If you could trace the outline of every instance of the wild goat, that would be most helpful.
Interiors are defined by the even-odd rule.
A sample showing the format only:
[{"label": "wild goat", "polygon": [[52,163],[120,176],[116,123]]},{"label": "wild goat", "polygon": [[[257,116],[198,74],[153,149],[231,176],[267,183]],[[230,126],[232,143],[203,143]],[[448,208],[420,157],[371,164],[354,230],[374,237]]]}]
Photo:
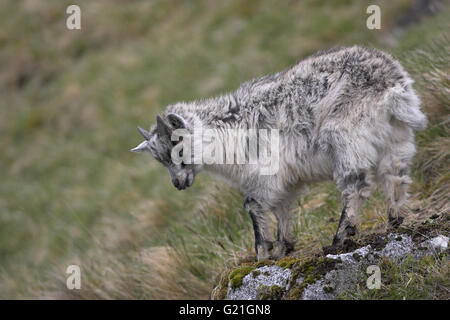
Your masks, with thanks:
[{"label": "wild goat", "polygon": [[[342,194],[344,205],[333,245],[346,245],[356,233],[359,212],[374,185],[378,184],[383,188],[387,202],[388,220],[393,225],[401,223],[399,208],[407,198],[407,189],[411,181],[409,175],[412,159],[415,153],[414,130],[424,129],[427,124],[426,116],[420,111],[420,101],[412,87],[413,81],[398,62],[389,55],[378,50],[355,46],[347,48],[337,48],[315,54],[284,71],[252,80],[243,84],[234,92],[218,97],[187,103],[183,102],[168,106],[163,115],[157,117],[157,123],[149,132],[139,128],[146,140],[131,151],[137,152],[148,151],[169,170],[173,185],[180,190],[191,186],[196,175],[203,169],[218,174],[238,187],[245,195],[245,206],[253,222],[257,259],[281,258],[294,249],[295,239],[292,234],[289,210],[307,183],[333,179]],[[174,150],[180,143],[170,138],[176,129],[183,129],[191,133],[198,127],[213,128],[219,135],[218,141],[225,143],[230,129],[259,129],[275,130],[279,133],[278,168],[274,174],[264,175],[259,171],[261,164],[211,163],[173,162]],[[268,212],[273,212],[278,220],[277,245],[273,249],[274,239],[268,227]],[[191,157],[191,153],[182,159]]]}]

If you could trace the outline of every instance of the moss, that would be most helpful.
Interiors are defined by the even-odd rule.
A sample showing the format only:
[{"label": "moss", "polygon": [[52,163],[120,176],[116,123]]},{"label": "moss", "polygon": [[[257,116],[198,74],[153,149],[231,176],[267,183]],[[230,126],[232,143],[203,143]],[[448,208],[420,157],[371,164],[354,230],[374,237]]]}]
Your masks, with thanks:
[{"label": "moss", "polygon": [[[333,269],[336,264],[341,261],[323,257],[318,258],[311,258],[305,261],[296,263],[292,266],[292,275],[291,282],[293,285],[291,289],[286,295],[284,299],[296,300],[301,299],[305,288],[319,280],[328,272]],[[296,280],[303,277],[303,281],[299,284]]]},{"label": "moss", "polygon": [[301,300],[302,298],[303,292],[305,287],[301,285],[296,285],[286,294],[285,299],[288,300]]},{"label": "moss", "polygon": [[306,276],[303,281],[303,284],[307,285],[312,284],[321,279],[321,275],[314,272],[312,272]]},{"label": "moss", "polygon": [[252,277],[255,278],[261,274],[262,273],[258,270],[254,270],[253,272],[252,270]]},{"label": "moss", "polygon": [[259,300],[270,300],[270,291],[268,286],[264,285],[260,285],[257,290],[256,299]]},{"label": "moss", "polygon": [[311,258],[307,260],[302,263],[296,264],[293,269],[293,278],[294,282],[301,274],[304,278],[304,281],[313,283],[324,275],[330,270],[334,269],[335,264],[340,261],[324,257],[320,257],[318,258]]},{"label": "moss", "polygon": [[258,287],[257,298],[259,300],[281,300],[286,291],[285,288],[275,285],[273,285],[269,287],[265,285],[262,285]]},{"label": "moss", "polygon": [[279,266],[284,269],[291,269],[294,264],[301,261],[302,260],[291,257],[286,257],[282,259],[276,264]]},{"label": "moss", "polygon": [[325,293],[330,293],[334,291],[334,288],[330,286],[325,286],[322,288]]},{"label": "moss", "polygon": [[273,299],[276,300],[280,300],[285,292],[286,291],[285,288],[276,285],[272,285],[270,288],[270,292]]},{"label": "moss", "polygon": [[361,260],[361,256],[357,253],[355,253],[357,252],[353,253],[353,255],[352,255],[355,260],[359,262]]},{"label": "moss", "polygon": [[288,300],[298,300],[302,299],[303,293],[306,288],[310,285],[314,283],[321,278],[318,276],[313,274],[309,274],[308,276],[304,278],[302,282],[300,284],[296,283],[289,292],[286,296],[287,301]]},{"label": "moss", "polygon": [[255,269],[255,267],[251,266],[243,266],[243,267],[233,270],[229,276],[230,285],[232,289],[236,289],[242,285],[243,278]]},{"label": "moss", "polygon": [[253,264],[253,265],[255,268],[259,268],[265,266],[270,266],[274,264],[274,262],[269,260],[262,260],[260,261],[259,261]]}]

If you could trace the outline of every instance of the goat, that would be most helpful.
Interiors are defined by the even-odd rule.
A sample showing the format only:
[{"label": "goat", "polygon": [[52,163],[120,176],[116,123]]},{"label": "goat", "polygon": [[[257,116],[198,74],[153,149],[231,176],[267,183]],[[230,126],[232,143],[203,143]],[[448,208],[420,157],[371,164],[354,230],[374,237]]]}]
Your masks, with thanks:
[{"label": "goat", "polygon": [[[138,128],[146,140],[131,151],[139,152],[147,151],[167,168],[174,186],[181,190],[192,185],[197,174],[203,170],[217,174],[229,181],[245,194],[244,206],[249,213],[253,223],[257,260],[283,257],[293,250],[296,241],[292,233],[289,211],[308,183],[333,179],[343,198],[343,208],[333,245],[344,245],[356,235],[359,211],[375,185],[381,185],[386,197],[389,222],[394,226],[403,220],[398,210],[407,198],[407,190],[411,180],[409,176],[412,159],[415,153],[414,130],[424,129],[427,125],[427,119],[420,109],[420,100],[412,87],[413,81],[399,63],[388,54],[378,50],[354,46],[336,48],[314,54],[284,71],[245,82],[234,92],[211,98],[187,103],[181,102],[168,106],[162,116],[157,116],[157,123],[148,131]],[[225,144],[230,135],[230,130],[276,130],[279,136],[278,145],[277,170],[270,174],[261,174],[261,163],[201,163],[189,160],[194,156],[190,151],[183,155],[184,161],[174,161],[174,155],[178,154],[180,142],[174,141],[173,136],[177,130],[184,130],[192,134],[198,127],[214,129],[217,141]],[[268,227],[269,211],[277,217],[277,245]],[[199,143],[205,145],[207,140],[201,138]]]}]

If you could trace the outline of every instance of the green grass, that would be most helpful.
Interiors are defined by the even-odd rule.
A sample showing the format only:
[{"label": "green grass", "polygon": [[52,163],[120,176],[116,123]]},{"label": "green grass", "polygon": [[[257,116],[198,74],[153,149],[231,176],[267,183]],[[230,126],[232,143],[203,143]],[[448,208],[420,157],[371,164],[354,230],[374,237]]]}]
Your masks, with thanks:
[{"label": "green grass", "polygon": [[[315,51],[338,45],[360,44],[384,48],[402,56],[402,62],[419,47],[426,51],[422,38],[440,38],[449,17],[448,9],[410,29],[391,47],[384,43],[397,17],[412,1],[382,1],[383,27],[381,31],[369,31],[365,26],[365,3],[358,1],[313,1],[289,2],[253,1],[247,4],[240,1],[129,1],[125,5],[118,1],[79,1],[82,12],[82,31],[68,31],[65,27],[65,8],[74,1],[23,1],[5,0],[0,8],[0,70],[0,173],[0,298],[207,298],[214,278],[226,268],[251,259],[253,254],[250,219],[242,208],[242,195],[220,183],[212,183],[210,178],[201,175],[193,187],[178,193],[171,185],[166,171],[147,156],[132,154],[128,150],[140,141],[136,126],[148,127],[167,104],[182,100],[198,99],[235,89],[241,83],[253,77],[281,70]],[[340,197],[333,185],[329,183],[313,186],[309,195],[299,200],[299,209],[294,211],[295,231],[302,249],[314,251],[330,242],[339,217]],[[443,148],[432,144],[436,136],[448,141],[448,130],[440,126],[429,129],[419,136],[420,160],[431,152],[441,164]],[[439,103],[439,95],[427,96],[428,89],[418,77],[431,67],[420,53],[415,53],[416,61],[409,64],[430,110]],[[378,195],[366,205],[363,229],[375,230],[384,218],[382,196]],[[76,263],[82,267],[82,290],[76,292],[65,289],[66,266]],[[433,192],[433,183],[421,176],[418,168],[415,190],[419,191],[423,183],[427,183],[429,197]],[[439,167],[431,176],[439,181],[443,168]],[[448,90],[448,83],[438,80],[436,86]],[[442,103],[433,123],[442,115]]]},{"label": "green grass", "polygon": [[447,300],[449,296],[450,280],[450,263],[446,256],[438,258],[427,256],[419,260],[413,258],[409,255],[403,262],[399,264],[388,259],[383,260],[380,264],[380,270],[382,277],[381,281],[382,285],[380,289],[376,289],[372,290],[368,289],[365,283],[359,283],[356,290],[350,292],[346,292],[341,295],[341,299],[386,299],[391,300],[395,299],[399,300],[412,299],[416,300],[423,299]]}]

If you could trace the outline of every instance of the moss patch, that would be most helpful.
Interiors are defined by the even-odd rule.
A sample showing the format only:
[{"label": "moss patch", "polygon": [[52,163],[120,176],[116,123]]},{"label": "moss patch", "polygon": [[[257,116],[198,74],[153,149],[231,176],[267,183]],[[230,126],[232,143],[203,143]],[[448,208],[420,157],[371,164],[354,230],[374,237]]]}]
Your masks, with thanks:
[{"label": "moss patch", "polygon": [[312,258],[294,266],[293,271],[293,280],[296,280],[299,276],[303,276],[305,278],[304,282],[307,281],[313,283],[335,267],[336,263],[341,261],[324,257],[320,257],[318,258]]},{"label": "moss patch", "polygon": [[355,260],[359,262],[361,260],[361,256],[357,253],[355,253],[357,252],[353,253],[353,255],[352,255]]},{"label": "moss patch", "polygon": [[243,267],[233,270],[229,276],[230,285],[232,289],[235,289],[241,286],[243,281],[243,278],[255,269],[255,267],[251,266],[243,266]]},{"label": "moss patch", "polygon": [[[292,277],[291,282],[293,285],[291,290],[286,294],[285,299],[294,300],[298,300],[302,298],[303,292],[305,288],[319,280],[328,272],[334,269],[336,264],[340,262],[340,260],[336,260],[324,257],[317,258],[312,258],[302,262],[295,263],[292,267]],[[299,284],[296,280],[303,277],[303,281]]]},{"label": "moss patch", "polygon": [[301,259],[290,257],[286,257],[282,259],[276,264],[279,266],[284,269],[291,269],[293,265],[301,261]]},{"label": "moss patch", "polygon": [[278,300],[282,298],[283,294],[285,293],[285,289],[281,287],[276,285],[272,285],[270,288],[270,292],[272,297],[274,300]]},{"label": "moss patch", "polygon": [[261,274],[262,273],[258,270],[254,270],[253,272],[252,270],[252,277],[255,278]]},{"label": "moss patch", "polygon": [[259,268],[265,266],[270,266],[274,264],[274,262],[270,260],[262,260],[260,261],[259,261],[253,264],[253,265],[255,268]]},{"label": "moss patch", "polygon": [[258,288],[257,299],[262,300],[281,300],[286,291],[285,288],[275,285],[270,286],[270,287],[263,285],[262,285]]}]

